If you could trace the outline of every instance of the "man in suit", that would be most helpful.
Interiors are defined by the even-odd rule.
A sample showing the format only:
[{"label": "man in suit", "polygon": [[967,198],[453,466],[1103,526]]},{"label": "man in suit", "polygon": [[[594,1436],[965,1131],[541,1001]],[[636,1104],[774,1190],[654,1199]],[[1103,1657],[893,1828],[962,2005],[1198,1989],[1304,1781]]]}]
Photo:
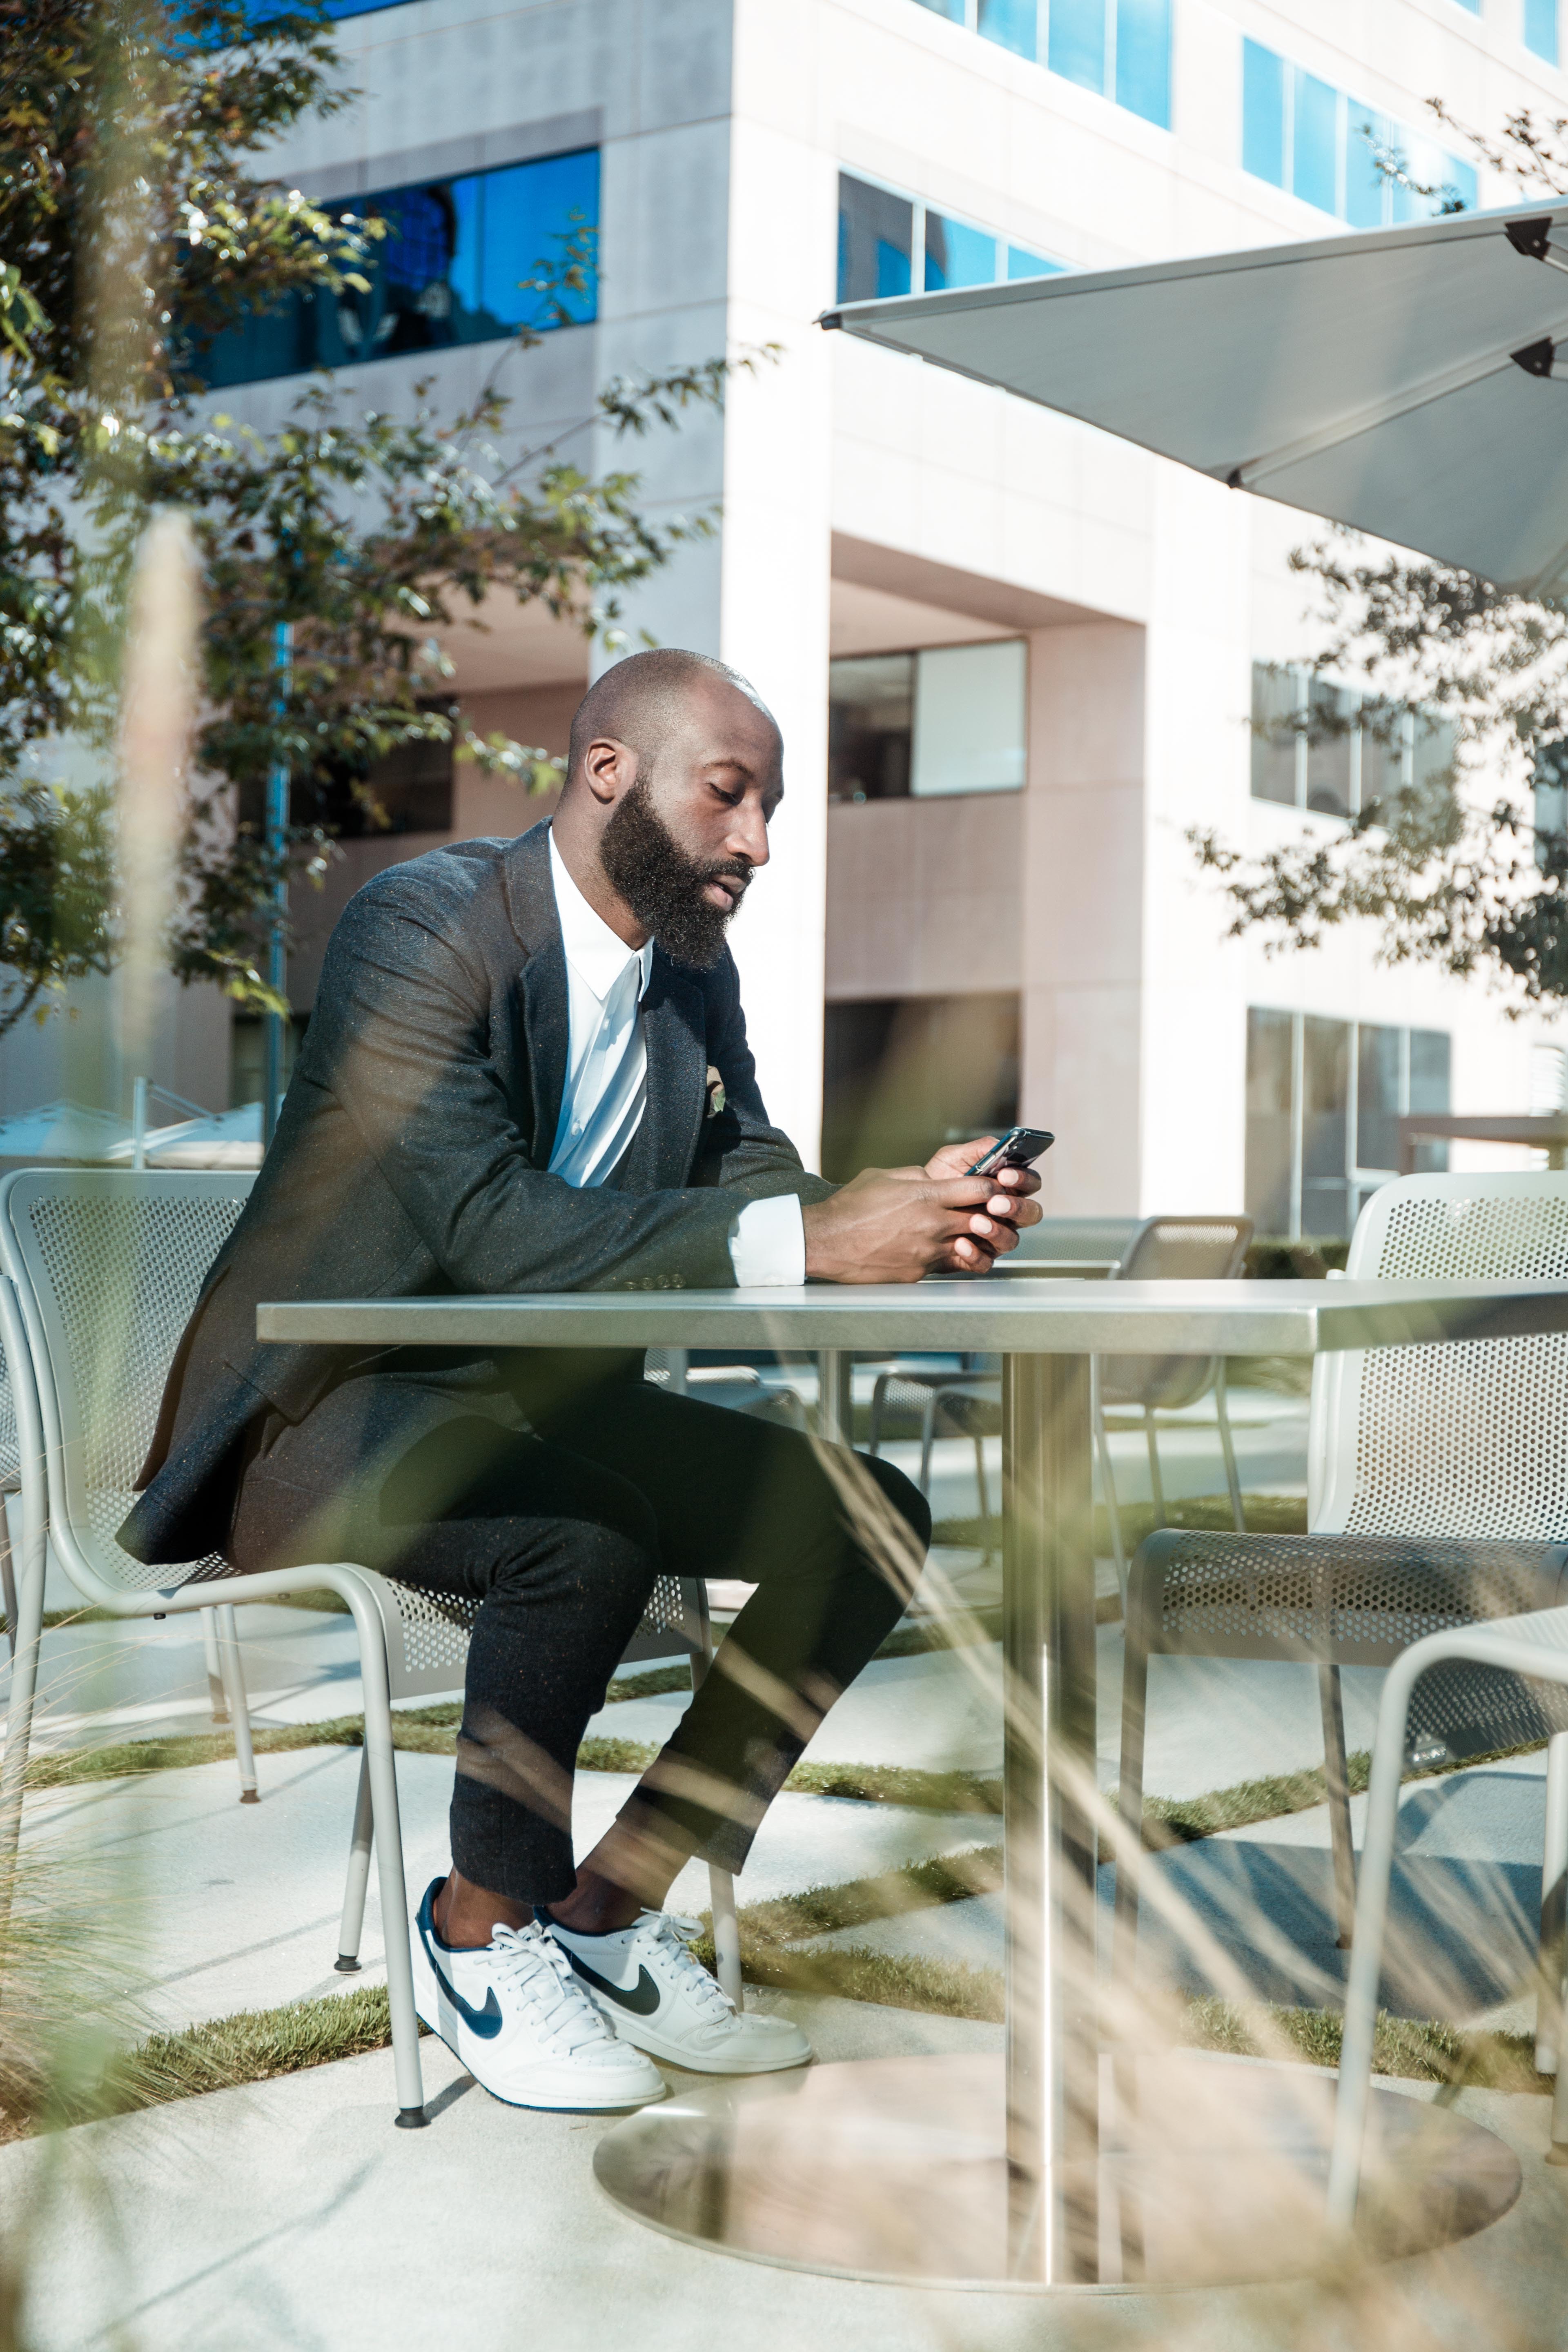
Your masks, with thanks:
[{"label": "man in suit", "polygon": [[[142,1560],[169,1564],[219,1551],[242,1570],[349,1559],[436,1592],[477,1599],[451,1816],[452,1871],[426,1892],[412,1930],[419,2011],[494,2095],[521,2105],[618,2108],[663,2094],[650,2053],[709,2072],[763,2072],[803,2063],[810,2050],[789,2021],[734,2011],[659,1906],[692,1854],[738,1870],[764,1811],[825,1713],[898,1621],[922,1562],[930,1519],[922,1496],[895,1469],[647,1384],[639,1358],[593,1351],[367,1350],[258,1344],[255,1307],[264,1298],[915,1279],[932,1268],[980,1270],[1037,1215],[1034,1176],[964,1177],[979,1142],[836,1188],[808,1174],[761,1102],[724,929],[768,854],[767,826],[784,791],[779,730],[745,681],[704,656],[657,651],[623,661],[593,688],[574,721],[566,782],[554,819],[515,839],[464,842],[390,868],[355,895],[331,936],[310,1024],[269,1151],[236,1231],[211,1269],[172,1370],[141,1493],[121,1538]],[[680,1723],[605,1839],[574,1867],[570,1808],[575,1750],[659,1574],[741,1578],[756,1587]]]}]

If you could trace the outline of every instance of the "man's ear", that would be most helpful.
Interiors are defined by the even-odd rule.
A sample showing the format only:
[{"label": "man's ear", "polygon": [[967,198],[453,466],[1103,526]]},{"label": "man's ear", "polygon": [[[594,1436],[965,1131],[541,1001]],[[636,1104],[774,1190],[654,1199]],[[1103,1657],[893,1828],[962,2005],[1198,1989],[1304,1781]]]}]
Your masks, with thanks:
[{"label": "man's ear", "polygon": [[583,772],[590,793],[605,808],[612,807],[637,779],[638,757],[635,750],[614,738],[595,738],[588,746],[583,761]]}]

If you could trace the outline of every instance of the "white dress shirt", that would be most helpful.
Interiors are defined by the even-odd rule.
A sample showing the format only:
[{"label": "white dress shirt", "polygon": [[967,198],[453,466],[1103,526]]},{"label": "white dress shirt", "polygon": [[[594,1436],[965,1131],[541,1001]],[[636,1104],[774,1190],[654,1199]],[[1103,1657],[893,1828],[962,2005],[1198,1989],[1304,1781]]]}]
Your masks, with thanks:
[{"label": "white dress shirt", "polygon": [[[633,950],[611,930],[577,888],[551,835],[550,850],[552,875],[567,968],[569,1019],[567,1063],[562,1107],[548,1170],[578,1189],[604,1184],[628,1149],[644,1116],[647,1100],[647,1052],[639,1009],[651,974],[653,943]],[[740,1286],[796,1285],[805,1281],[805,1237],[799,1200],[790,1193],[749,1203],[737,1213],[728,1244],[737,1282]]]}]

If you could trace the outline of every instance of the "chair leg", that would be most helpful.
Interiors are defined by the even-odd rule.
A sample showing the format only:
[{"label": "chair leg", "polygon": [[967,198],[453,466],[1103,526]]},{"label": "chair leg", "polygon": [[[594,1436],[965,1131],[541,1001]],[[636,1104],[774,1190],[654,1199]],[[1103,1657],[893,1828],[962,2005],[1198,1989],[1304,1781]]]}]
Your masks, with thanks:
[{"label": "chair leg", "polygon": [[359,1956],[374,1836],[374,1822],[368,1748],[362,1747],[347,1877],[334,1969],[341,1973],[359,1972],[361,1966]]},{"label": "chair leg", "polygon": [[930,1499],[931,1455],[934,1439],[937,1405],[937,1393],[932,1391],[928,1391],[922,1415],[921,1451],[919,1485],[921,1495]]},{"label": "chair leg", "polygon": [[1157,1528],[1166,1526],[1165,1507],[1158,1454],[1155,1425],[1152,1409],[1145,1404],[1143,1414],[1154,1518],[1153,1523]]},{"label": "chair leg", "polygon": [[0,1762],[0,1928],[8,1921],[15,1885],[25,1780],[28,1759],[41,1636],[47,1560],[47,1526],[26,1527],[16,1619],[17,1637],[13,1659],[3,1759]]},{"label": "chair leg", "polygon": [[734,1880],[731,1873],[710,1864],[709,1871],[717,1977],[721,1988],[738,2010],[743,2008],[743,1983]]},{"label": "chair leg", "polygon": [[200,1612],[212,1717],[215,1724],[223,1725],[229,1722],[230,1717],[218,1645],[215,1611],[205,1610]]},{"label": "chair leg", "polygon": [[881,1372],[874,1381],[870,1406],[867,1452],[873,1457],[879,1455],[887,1386],[889,1375]]},{"label": "chair leg", "polygon": [[241,1785],[240,1802],[253,1804],[259,1801],[242,1659],[234,1607],[226,1603],[213,1612],[216,1619],[216,1638],[222,1675],[234,1730],[237,1759]]},{"label": "chair leg", "polygon": [[405,2129],[426,2126],[417,2014],[415,2008],[406,1888],[385,1659],[378,1626],[355,1611],[360,1638],[365,1728],[365,1751],[374,1828],[374,1844],[386,1961],[390,2014],[399,2110],[395,2124]]},{"label": "chair leg", "polygon": [[1325,1780],[1330,1822],[1339,1948],[1350,1948],[1354,1929],[1356,1895],[1355,1864],[1348,1784],[1348,1773],[1340,1670],[1336,1664],[1319,1666],[1320,1692],[1324,1738]]},{"label": "chair leg", "polygon": [[1219,1360],[1215,1383],[1216,1412],[1228,1492],[1236,1531],[1244,1536],[1247,1532],[1245,1513],[1229,1417],[1225,1361],[1223,1358]]},{"label": "chair leg", "polygon": [[[1150,1579],[1146,1568],[1129,1587],[1124,1610],[1124,1644],[1118,1811],[1121,1821],[1136,1843],[1141,1855],[1146,1849],[1143,1819],[1143,1788],[1148,1671],[1147,1629],[1152,1619],[1147,1589]],[[1139,1868],[1126,1869],[1119,1860],[1116,1873],[1112,1955],[1112,1971],[1118,1982],[1130,1983],[1135,1969],[1139,1917]]]},{"label": "chair leg", "polygon": [[1348,2233],[1354,2221],[1371,2080],[1377,2004],[1400,1793],[1410,1682],[1396,1664],[1384,1685],[1374,1744],[1366,1828],[1346,1997],[1327,2198],[1330,2226]]},{"label": "chair leg", "polygon": [[1559,2073],[1562,2049],[1565,1932],[1568,1928],[1568,1732],[1557,1733],[1549,1740],[1542,1890],[1535,2063],[1538,2074]]},{"label": "chair leg", "polygon": [[1100,1360],[1091,1358],[1091,1409],[1103,1497],[1105,1503],[1124,1618],[1126,1613],[1129,1571],[1104,1413],[1100,1393]]},{"label": "chair leg", "polygon": [[978,1435],[973,1438],[977,1495],[982,1528],[988,1526],[990,1518],[988,1483],[984,1461],[983,1438]]}]

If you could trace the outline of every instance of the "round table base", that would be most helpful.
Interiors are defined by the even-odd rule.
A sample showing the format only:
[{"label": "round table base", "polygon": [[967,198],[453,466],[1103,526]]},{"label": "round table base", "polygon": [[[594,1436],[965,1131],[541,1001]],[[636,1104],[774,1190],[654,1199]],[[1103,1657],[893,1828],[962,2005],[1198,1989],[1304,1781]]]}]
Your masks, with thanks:
[{"label": "round table base", "polygon": [[[1177,2053],[1102,2063],[1102,2157],[1061,2184],[1079,2246],[1052,2246],[1044,2266],[1033,2248],[1010,2255],[1002,2063],[998,2057],[932,2057],[842,2063],[749,2083],[703,2085],[626,2119],[600,2140],[595,2172],[614,2201],[659,2231],[750,2260],[862,2279],[1013,2292],[1121,2291],[1264,2283],[1308,2276],[1327,2254],[1321,2215],[1334,2082],[1307,2067]],[[1510,2208],[1522,2184],[1518,2158],[1496,2136],[1449,2109],[1382,2089],[1373,2095],[1357,2233],[1365,2252],[1382,2259],[1424,2252],[1481,2231]]]}]

